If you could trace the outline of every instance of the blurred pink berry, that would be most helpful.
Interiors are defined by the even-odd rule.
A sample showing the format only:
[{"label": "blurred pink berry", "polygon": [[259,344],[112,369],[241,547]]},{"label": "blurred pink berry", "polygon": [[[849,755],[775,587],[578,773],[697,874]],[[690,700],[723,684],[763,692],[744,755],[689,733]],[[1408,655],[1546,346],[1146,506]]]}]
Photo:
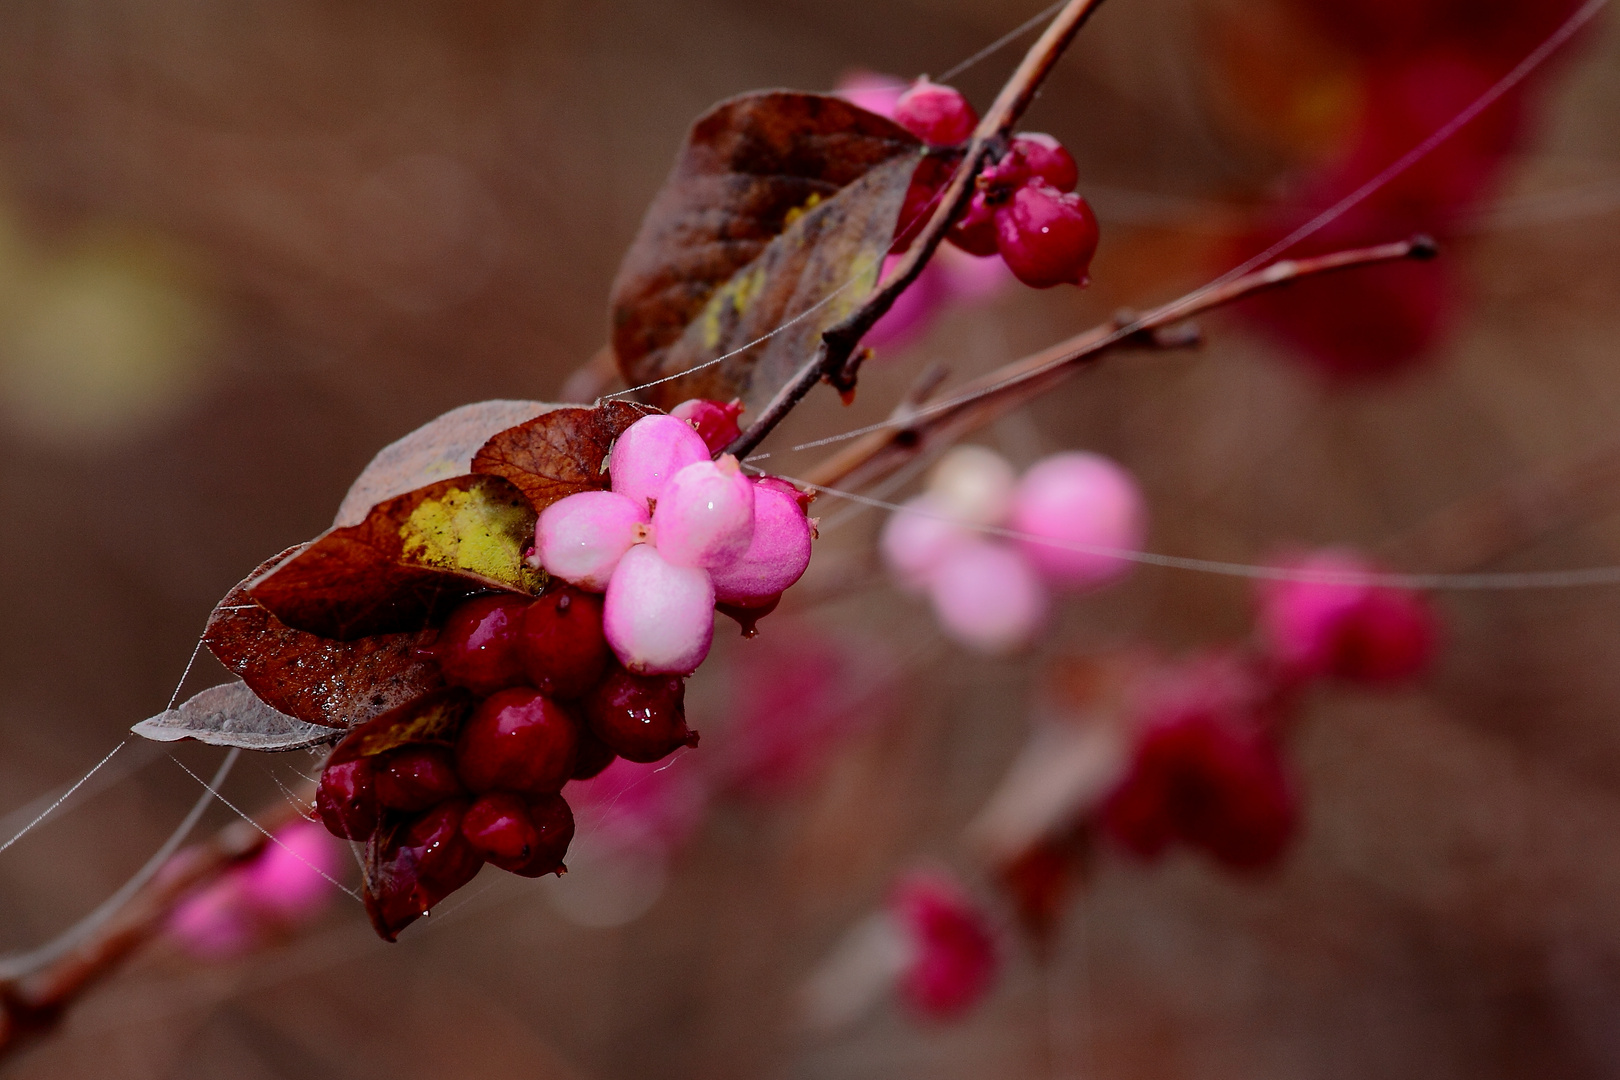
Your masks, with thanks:
[{"label": "blurred pink berry", "polygon": [[811,554],[811,527],[795,490],[779,481],[763,478],[751,484],[753,504],[753,534],[747,550],[737,559],[710,572],[717,602],[745,607],[753,607],[781,593],[799,579],[807,568]]},{"label": "blurred pink berry", "polygon": [[536,555],[541,566],[551,574],[581,588],[599,592],[605,590],[613,572],[626,551],[646,538],[650,517],[644,501],[636,502],[616,492],[593,491],[575,494],[555,502],[542,511],[536,523]]},{"label": "blurred pink berry", "polygon": [[708,569],[728,565],[747,551],[754,532],[754,488],[743,474],[735,458],[727,454],[716,461],[705,460],[685,466],[659,491],[652,520],[654,542],[660,555],[673,565]]},{"label": "blurred pink berry", "polygon": [[1020,540],[1021,547],[1038,568],[1057,584],[1079,588],[1095,587],[1124,575],[1134,564],[1110,552],[1133,552],[1139,549],[1145,536],[1145,511],[1142,495],[1130,474],[1116,463],[1100,455],[1070,451],[1043,459],[1026,472],[1015,494],[1011,520],[1012,528],[1028,536]]},{"label": "blurred pink berry", "polygon": [[903,587],[914,590],[925,590],[935,569],[953,547],[973,537],[972,531],[949,517],[936,500],[925,494],[910,499],[891,514],[880,537],[880,549],[885,561]]},{"label": "blurred pink berry", "polygon": [[912,959],[900,976],[899,989],[904,1000],[921,1015],[933,1020],[949,1020],[961,1017],[988,994],[998,973],[999,959],[991,922],[981,907],[951,878],[938,873],[916,873],[898,883],[887,906],[908,940]]},{"label": "blurred pink berry", "polygon": [[895,105],[893,119],[919,139],[934,146],[953,146],[968,141],[978,123],[978,116],[966,98],[954,88],[933,83],[922,77],[901,95]]},{"label": "blurred pink berry", "polygon": [[855,71],[847,74],[839,81],[834,93],[861,108],[886,118],[893,118],[896,104],[907,88],[905,81],[897,77],[865,71]]},{"label": "blurred pink berry", "polygon": [[[1431,664],[1438,644],[1439,626],[1423,595],[1407,590],[1372,586],[1352,580],[1341,583],[1288,580],[1263,582],[1260,587],[1259,631],[1270,653],[1289,674],[1300,677],[1329,676],[1373,684],[1397,682],[1420,674]],[[1325,551],[1287,564],[1288,568],[1309,573],[1354,577],[1374,572],[1370,564],[1347,552]]]},{"label": "blurred pink berry", "polygon": [[926,491],[935,504],[949,517],[966,525],[998,525],[1004,520],[1010,508],[1017,477],[1011,465],[1000,454],[981,446],[966,444],[954,447],[944,455],[931,471]]},{"label": "blurred pink berry", "polygon": [[276,842],[267,844],[260,856],[241,870],[242,893],[247,902],[260,911],[278,920],[290,922],[309,917],[327,904],[337,891],[327,877],[334,877],[342,870],[342,847],[320,824],[300,820],[275,833]]},{"label": "blurred pink berry", "polygon": [[1095,215],[1082,197],[1072,193],[1063,193],[1039,180],[1034,180],[1014,193],[1010,202],[995,212],[998,250],[1014,275],[1030,287],[1047,288],[1062,284],[1086,285],[1089,280],[1089,267],[1098,244],[1099,232]]},{"label": "blurred pink berry", "polygon": [[1010,652],[1028,644],[1044,623],[1048,606],[1047,590],[1023,555],[1011,546],[974,537],[952,546],[929,575],[929,590],[935,613],[946,632],[955,640],[978,651],[994,654]]},{"label": "blurred pink berry", "polygon": [[[908,288],[897,297],[894,303],[863,337],[862,343],[880,352],[900,349],[921,337],[935,317],[949,303],[949,283],[944,272],[931,260]],[[882,271],[885,276],[902,255],[890,255],[885,260]]]},{"label": "blurred pink berry", "polygon": [[738,418],[743,410],[742,401],[738,399],[725,403],[698,398],[694,398],[679,404],[670,411],[670,415],[687,422],[696,430],[712,454],[717,454],[741,434]]},{"label": "blurred pink berry", "polygon": [[254,946],[259,941],[259,931],[243,895],[241,881],[237,875],[229,874],[184,900],[170,915],[166,927],[168,934],[188,953],[202,960],[221,960],[241,954]]},{"label": "blurred pink berry", "polygon": [[688,422],[668,415],[654,414],[639,420],[620,435],[610,453],[609,470],[613,492],[630,499],[639,507],[645,507],[680,469],[692,463],[709,460],[710,453],[702,438]]},{"label": "blurred pink berry", "polygon": [[563,793],[573,809],[582,834],[617,850],[630,849],[666,856],[688,840],[701,822],[708,797],[700,772],[671,762],[637,763],[618,757],[594,778],[568,783]]},{"label": "blurred pink berry", "polygon": [[650,545],[638,545],[627,551],[615,570],[607,588],[604,605],[604,635],[624,667],[637,674],[688,674],[696,669],[708,653],[713,638],[714,591],[708,572],[698,568],[677,566],[668,562]]},{"label": "blurred pink berry", "polygon": [[992,250],[981,256],[948,246],[940,247],[929,265],[940,269],[946,281],[948,296],[953,303],[972,303],[989,299],[1005,291],[1015,280],[1004,262],[995,252],[992,243]]}]

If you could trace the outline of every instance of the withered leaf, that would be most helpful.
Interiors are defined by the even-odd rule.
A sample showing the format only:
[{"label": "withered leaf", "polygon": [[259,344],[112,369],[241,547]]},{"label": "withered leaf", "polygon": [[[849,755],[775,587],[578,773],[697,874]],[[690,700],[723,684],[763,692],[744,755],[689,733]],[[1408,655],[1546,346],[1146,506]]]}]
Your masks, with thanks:
[{"label": "withered leaf", "polygon": [[454,745],[464,722],[477,705],[477,698],[464,688],[440,688],[403,704],[387,712],[374,717],[350,731],[331,758],[332,764],[376,755],[409,744]]},{"label": "withered leaf", "polygon": [[286,561],[246,583],[249,596],[290,627],[343,641],[371,635],[419,630],[469,595],[492,590],[537,595],[546,578],[526,563],[524,553],[532,544],[536,514],[520,489],[498,476],[471,475],[435,483],[377,504],[360,524],[329,530]]},{"label": "withered leaf", "polygon": [[150,740],[165,742],[191,739],[212,745],[228,746],[260,751],[284,751],[307,748],[335,740],[341,734],[330,727],[304,722],[275,709],[259,699],[244,682],[238,680],[204,690],[180,705],[134,725],[131,731]]},{"label": "withered leaf", "polygon": [[557,408],[493,435],[471,459],[471,471],[505,478],[523,492],[537,512],[563,497],[585,491],[607,489],[609,480],[602,466],[616,437],[651,410],[613,400],[595,408]]},{"label": "withered leaf", "polygon": [[449,411],[380,450],[352,484],[337,513],[334,528],[360,524],[375,504],[434,482],[470,473],[473,456],[493,434],[524,422],[558,406],[536,401],[518,400],[493,400],[469,404]]},{"label": "withered leaf", "polygon": [[432,630],[380,635],[349,641],[337,641],[288,627],[248,595],[246,586],[305,549],[301,544],[265,562],[216,606],[205,629],[204,642],[221,663],[244,680],[257,696],[274,709],[311,724],[343,729],[365,721],[444,686],[438,665],[422,650],[436,635]]},{"label": "withered leaf", "polygon": [[643,399],[666,408],[694,395],[724,400],[739,396],[755,412],[808,356],[821,332],[856,309],[876,284],[912,174],[923,157],[922,144],[897,125],[838,98],[805,93],[765,92],[730,99],[698,120],[620,269],[612,294],[613,344],[621,371],[632,386],[667,377],[723,355],[804,316],[770,339],[721,364],[642,392]]}]

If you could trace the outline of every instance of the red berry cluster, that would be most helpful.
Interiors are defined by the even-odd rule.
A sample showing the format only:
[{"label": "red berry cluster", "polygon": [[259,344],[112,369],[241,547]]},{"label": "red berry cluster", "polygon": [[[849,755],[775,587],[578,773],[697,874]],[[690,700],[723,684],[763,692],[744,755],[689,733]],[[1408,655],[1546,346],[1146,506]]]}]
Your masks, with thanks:
[{"label": "red berry cluster", "polygon": [[[1087,283],[1089,267],[1099,240],[1097,219],[1084,198],[1075,193],[1079,169],[1070,153],[1051,135],[1029,133],[1014,137],[1002,157],[981,171],[969,210],[947,236],[955,245],[978,257],[1000,254],[1015,277],[1035,288]],[[979,118],[960,91],[922,79],[900,96],[894,110],[894,120],[930,146],[957,146],[971,137]],[[904,250],[926,222],[950,173],[927,161],[919,168],[901,212],[895,250]]]},{"label": "red berry cluster", "polygon": [[[451,727],[412,723],[410,717],[383,716],[351,732],[331,755],[317,790],[317,810],[329,831],[345,839],[382,841],[382,860],[391,870],[384,881],[369,883],[380,927],[399,929],[472,879],[485,862],[526,877],[560,872],[574,829],[572,812],[560,793],[566,781],[597,776],[617,755],[636,762],[653,762],[699,738],[686,727],[682,676],[639,677],[621,668],[604,639],[601,597],[558,582],[537,599],[490,595],[466,601],[451,613],[432,648],[449,689],[438,692],[439,714],[459,717]],[[421,700],[396,712],[422,713]],[[391,732],[376,749],[378,731]]]}]

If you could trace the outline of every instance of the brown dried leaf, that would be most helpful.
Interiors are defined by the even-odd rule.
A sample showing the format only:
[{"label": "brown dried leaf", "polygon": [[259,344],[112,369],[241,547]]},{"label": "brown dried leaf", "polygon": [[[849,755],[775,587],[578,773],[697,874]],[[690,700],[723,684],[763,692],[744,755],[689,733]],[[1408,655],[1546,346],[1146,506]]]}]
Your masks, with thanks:
[{"label": "brown dried leaf", "polygon": [[338,511],[334,528],[360,524],[375,504],[431,483],[468,474],[474,454],[495,434],[560,406],[541,402],[521,400],[492,400],[465,405],[447,412],[382,449],[351,486]]},{"label": "brown dried leaf", "polygon": [[472,475],[432,484],[376,505],[361,524],[329,530],[287,561],[246,583],[249,595],[288,626],[338,640],[421,629],[466,597],[491,590],[537,595],[546,578],[526,563],[524,553],[532,544],[536,513],[518,488],[498,476]]},{"label": "brown dried leaf", "polygon": [[632,386],[675,374],[732,351],[808,312],[807,316],[757,347],[726,362],[643,392],[643,399],[666,408],[694,395],[724,400],[739,396],[756,411],[811,353],[821,332],[853,311],[875,286],[908,185],[923,154],[921,144],[896,124],[837,98],[789,91],[745,95],[722,103],[697,121],[670,177],[653,203],[612,290],[613,342],[620,369]]},{"label": "brown dried leaf", "polygon": [[558,408],[492,436],[471,459],[471,472],[506,478],[524,493],[537,512],[563,497],[585,491],[606,489],[609,484],[604,465],[613,440],[650,410],[614,400],[596,408]]},{"label": "brown dried leaf", "polygon": [[205,630],[204,641],[214,655],[270,707],[307,723],[343,729],[368,720],[444,686],[438,665],[422,649],[436,636],[433,630],[372,636],[353,641],[337,641],[288,627],[248,595],[247,586],[305,549],[299,544],[263,564],[216,605]]},{"label": "brown dried leaf", "polygon": [[238,680],[202,691],[179,706],[134,725],[131,731],[153,741],[168,742],[191,739],[212,745],[230,746],[259,751],[285,751],[308,748],[335,740],[340,733],[327,726],[303,722],[273,708],[255,695],[245,683]]},{"label": "brown dried leaf", "polygon": [[369,720],[351,731],[331,757],[331,764],[377,755],[408,744],[454,745],[464,722],[477,705],[478,699],[468,690],[453,687],[440,689],[423,695]]}]

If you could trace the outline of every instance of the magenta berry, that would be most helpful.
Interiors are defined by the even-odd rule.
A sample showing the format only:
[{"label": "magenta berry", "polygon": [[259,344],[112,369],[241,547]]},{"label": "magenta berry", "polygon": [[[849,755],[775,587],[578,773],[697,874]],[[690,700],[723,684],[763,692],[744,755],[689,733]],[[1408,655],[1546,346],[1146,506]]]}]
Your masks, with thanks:
[{"label": "magenta berry", "polygon": [[332,834],[343,839],[364,840],[377,828],[379,809],[374,787],[374,770],[370,759],[361,758],[328,765],[322,773],[316,795],[316,809],[323,823]]},{"label": "magenta berry", "polygon": [[910,962],[901,973],[899,988],[904,1000],[921,1015],[933,1020],[949,1020],[963,1015],[990,991],[999,967],[995,936],[984,910],[951,879],[933,872],[912,875],[898,886],[888,905],[909,946]]},{"label": "magenta berry", "polygon": [[1078,167],[1073,157],[1053,136],[1042,133],[1023,133],[1012,139],[1009,154],[1027,177],[1037,177],[1060,192],[1073,192],[1078,182]]},{"label": "magenta berry", "polygon": [[681,469],[659,492],[652,520],[654,542],[660,556],[675,566],[711,569],[732,563],[747,550],[754,530],[753,489],[733,456],[725,455],[717,460],[696,462]]},{"label": "magenta berry", "polygon": [[978,117],[972,106],[960,92],[951,87],[933,83],[922,77],[903,93],[894,106],[894,120],[921,140],[935,146],[953,146],[968,141],[978,123]]},{"label": "magenta berry", "polygon": [[516,649],[518,627],[529,600],[510,596],[485,596],[466,601],[453,611],[440,633],[434,648],[446,681],[452,685],[465,687],[479,694],[487,694],[523,683],[524,674]]},{"label": "magenta berry", "polygon": [[603,631],[603,602],[600,597],[568,586],[549,590],[531,605],[525,613],[520,630],[518,653],[529,682],[542,693],[558,698],[574,698],[580,696],[600,679],[610,659],[610,653]]},{"label": "magenta berry", "polygon": [[743,410],[741,399],[735,399],[728,403],[722,403],[705,399],[690,399],[676,406],[670,411],[670,415],[689,423],[703,440],[711,454],[717,454],[742,434],[737,419]]},{"label": "magenta berry", "polygon": [[996,207],[990,204],[987,192],[981,190],[974,193],[967,210],[957,221],[947,234],[947,238],[957,247],[970,254],[981,257],[986,257],[998,254],[998,236],[994,217]]},{"label": "magenta berry", "polygon": [[667,415],[648,415],[625,430],[614,444],[609,459],[609,470],[613,492],[629,499],[638,507],[649,508],[667,482],[685,466],[709,459],[710,453],[701,436],[686,421]]},{"label": "magenta berry", "polygon": [[1009,203],[995,212],[999,252],[1010,269],[1024,284],[1041,289],[1063,284],[1086,285],[1090,263],[1097,247],[1099,234],[1095,216],[1084,199],[1075,194],[1061,192],[1037,179],[1016,191]]},{"label": "magenta berry", "polygon": [[934,610],[943,628],[956,640],[978,651],[995,654],[1010,652],[1029,643],[1045,622],[1048,606],[1047,591],[1025,558],[1013,547],[974,537],[951,548],[932,571],[928,582]]},{"label": "magenta berry", "polygon": [[640,503],[615,492],[582,492],[557,501],[542,511],[536,523],[536,559],[547,572],[578,587],[597,592],[604,591],[616,565],[628,549],[646,538],[651,518],[644,499]]},{"label": "magenta berry", "polygon": [[608,675],[587,697],[583,704],[592,732],[619,756],[637,764],[658,761],[681,746],[697,746],[698,734],[687,729],[684,707],[684,683],[682,677],[666,675],[642,677],[618,669]]},{"label": "magenta berry", "polygon": [[949,517],[944,508],[932,496],[925,494],[910,499],[890,516],[880,537],[880,549],[885,561],[904,587],[914,590],[926,589],[932,573],[953,547],[973,537],[973,532]]},{"label": "magenta berry", "polygon": [[411,745],[391,751],[374,759],[374,787],[378,804],[389,809],[414,812],[423,810],[463,792],[457,776],[453,755],[447,746]]},{"label": "magenta berry", "polygon": [[421,814],[395,835],[379,859],[376,873],[368,884],[367,905],[376,929],[387,940],[393,941],[400,930],[428,912],[435,904],[474,879],[484,861],[462,835],[460,825],[468,803],[460,799],[444,802]]},{"label": "magenta berry", "polygon": [[616,758],[614,751],[599,739],[587,724],[580,731],[579,746],[574,769],[569,779],[576,780],[588,780],[602,773]]},{"label": "magenta berry", "polygon": [[534,878],[548,874],[562,874],[566,869],[563,862],[575,831],[575,824],[570,805],[559,795],[544,795],[529,799],[527,806],[528,819],[536,836],[533,851],[526,861],[509,865],[503,862],[500,867],[521,876]]},{"label": "magenta berry", "polygon": [[1143,495],[1129,472],[1104,456],[1080,452],[1069,452],[1046,457],[1027,471],[1014,493],[1010,523],[1013,529],[1027,535],[1020,539],[1020,546],[1036,567],[1054,583],[1074,588],[1092,588],[1123,576],[1134,564],[1120,555],[1139,550],[1145,536],[1146,518]]},{"label": "magenta berry", "polygon": [[530,819],[527,800],[512,792],[490,792],[479,797],[470,805],[461,821],[462,836],[488,861],[503,868],[528,864],[538,845],[538,834]]},{"label": "magenta berry", "polygon": [[761,478],[752,483],[754,527],[751,542],[740,558],[710,573],[717,603],[746,607],[762,605],[796,582],[808,566],[811,554],[812,527],[804,512],[800,494],[790,485],[773,478]]},{"label": "magenta berry", "polygon": [[465,724],[456,749],[457,771],[463,783],[475,793],[499,789],[537,795],[559,791],[573,771],[577,750],[579,721],[567,707],[533,690],[517,689],[500,692],[482,703]]},{"label": "magenta berry", "polygon": [[687,674],[696,669],[707,655],[713,638],[714,590],[709,574],[700,568],[675,566],[649,545],[638,545],[624,555],[609,584],[604,603],[604,631],[610,646],[624,667],[641,674]]}]

